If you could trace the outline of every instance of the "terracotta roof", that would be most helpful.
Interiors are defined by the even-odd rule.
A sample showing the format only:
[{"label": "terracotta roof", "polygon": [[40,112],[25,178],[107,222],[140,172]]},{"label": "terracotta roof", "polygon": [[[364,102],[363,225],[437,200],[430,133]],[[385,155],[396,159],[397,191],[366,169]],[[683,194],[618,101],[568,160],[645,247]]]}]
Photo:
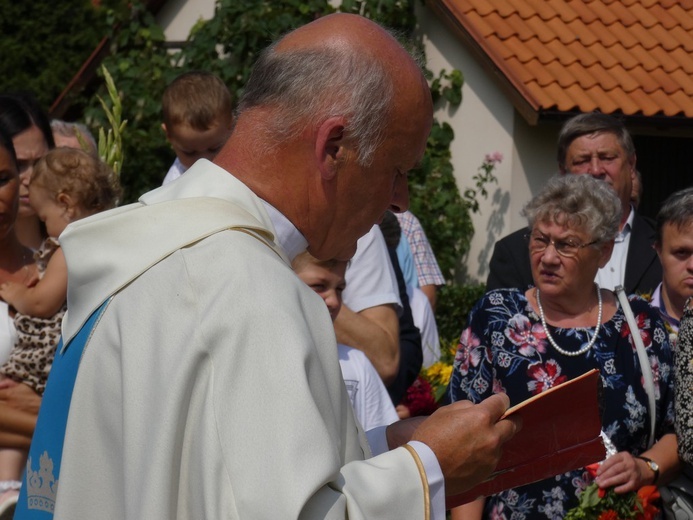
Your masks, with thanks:
[{"label": "terracotta roof", "polygon": [[690,124],[693,117],[693,0],[433,0],[426,3],[445,20],[498,78],[518,109],[530,123],[534,124],[541,118],[576,112],[598,111]]}]

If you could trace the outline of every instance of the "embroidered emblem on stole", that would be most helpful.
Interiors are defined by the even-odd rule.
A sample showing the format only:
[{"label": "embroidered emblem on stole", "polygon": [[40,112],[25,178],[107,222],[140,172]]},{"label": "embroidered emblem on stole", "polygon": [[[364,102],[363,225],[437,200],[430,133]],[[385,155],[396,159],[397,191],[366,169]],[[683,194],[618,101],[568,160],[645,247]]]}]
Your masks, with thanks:
[{"label": "embroidered emblem on stole", "polygon": [[82,354],[100,317],[110,300],[106,300],[89,318],[77,334],[64,349],[62,338],[58,345],[39,413],[36,429],[30,449],[25,473],[15,515],[16,520],[49,519],[53,517],[58,487],[64,439],[72,395]]}]

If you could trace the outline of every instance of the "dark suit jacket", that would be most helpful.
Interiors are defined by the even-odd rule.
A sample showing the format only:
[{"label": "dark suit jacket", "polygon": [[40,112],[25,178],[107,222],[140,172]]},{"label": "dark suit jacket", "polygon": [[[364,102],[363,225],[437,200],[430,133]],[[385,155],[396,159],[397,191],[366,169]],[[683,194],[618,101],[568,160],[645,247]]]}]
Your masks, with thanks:
[{"label": "dark suit jacket", "polygon": [[[653,247],[656,236],[655,223],[649,219],[635,214],[626,261],[626,268],[624,286],[626,293],[652,293],[662,279],[662,271],[659,259]],[[523,236],[529,232],[529,228],[524,228],[511,234],[496,242],[489,266],[489,274],[486,286],[487,291],[499,288],[519,288],[523,290],[533,284],[527,243]]]}]

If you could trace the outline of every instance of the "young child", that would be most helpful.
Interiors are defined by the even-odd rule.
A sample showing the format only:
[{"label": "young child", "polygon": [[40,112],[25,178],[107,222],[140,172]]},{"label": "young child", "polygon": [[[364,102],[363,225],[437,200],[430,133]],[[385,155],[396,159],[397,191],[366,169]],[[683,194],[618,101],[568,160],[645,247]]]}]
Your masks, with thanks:
[{"label": "young child", "polygon": [[[364,353],[359,350],[338,343],[339,362],[346,388],[356,416],[365,431],[381,426],[388,425],[398,420],[398,416],[387,391],[379,375]],[[292,265],[299,278],[323,298],[334,322],[342,304],[342,292],[347,284],[344,278],[347,262],[338,260],[320,261],[305,252],[295,258]]]},{"label": "young child", "polygon": [[214,74],[203,71],[192,71],[180,75],[169,84],[164,92],[162,101],[163,121],[162,127],[177,157],[164,179],[163,186],[181,176],[194,162],[201,158],[212,160],[223,146],[230,135],[232,127],[232,97],[226,85]]},{"label": "young child", "polygon": [[[65,259],[57,239],[69,223],[115,206],[120,190],[116,179],[109,167],[97,158],[81,150],[69,148],[55,148],[36,163],[29,185],[29,202],[45,225],[49,236],[36,253],[39,281],[30,287],[20,283],[6,282],[0,286],[0,297],[17,310],[14,320],[18,338],[8,360],[0,369],[0,388],[24,382],[42,396],[60,335],[60,327],[65,308],[67,289],[67,269]],[[25,462],[26,451],[0,448],[0,510],[6,509],[9,502],[16,501],[22,469]]]}]

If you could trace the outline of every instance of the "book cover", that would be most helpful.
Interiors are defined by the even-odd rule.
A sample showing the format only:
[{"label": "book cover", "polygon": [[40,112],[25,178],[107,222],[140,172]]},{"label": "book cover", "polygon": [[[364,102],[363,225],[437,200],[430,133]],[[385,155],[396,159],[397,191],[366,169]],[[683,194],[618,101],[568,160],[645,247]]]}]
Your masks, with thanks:
[{"label": "book cover", "polygon": [[504,445],[502,458],[493,474],[485,481],[464,493],[447,498],[447,507],[451,508],[504,490],[538,481],[603,460],[606,454],[600,435],[601,421],[599,406],[599,390],[600,378],[598,370],[594,369],[578,377],[530,398],[507,410],[503,417],[518,416],[522,419],[522,429]]}]

